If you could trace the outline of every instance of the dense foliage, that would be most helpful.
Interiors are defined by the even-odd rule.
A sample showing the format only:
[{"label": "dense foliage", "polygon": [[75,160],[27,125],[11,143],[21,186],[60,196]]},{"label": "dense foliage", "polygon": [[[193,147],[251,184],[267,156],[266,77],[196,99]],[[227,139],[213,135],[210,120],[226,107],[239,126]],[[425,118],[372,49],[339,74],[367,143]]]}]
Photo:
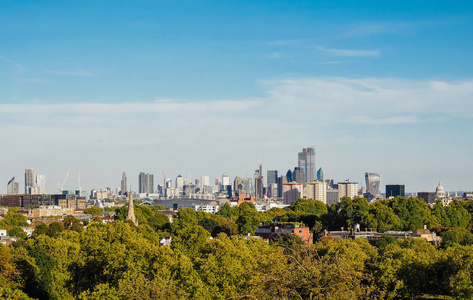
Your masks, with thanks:
[{"label": "dense foliage", "polygon": [[[469,299],[473,298],[473,252],[471,226],[472,206],[468,202],[455,201],[448,207],[435,206],[432,210],[421,201],[403,198],[385,200],[369,205],[364,198],[344,198],[341,202],[328,207],[318,201],[300,199],[286,209],[273,209],[263,213],[257,212],[254,206],[246,203],[236,207],[226,205],[215,215],[182,208],[174,214],[172,224],[167,216],[152,207],[135,206],[139,227],[125,221],[127,207],[118,208],[115,223],[103,224],[98,220],[85,225],[71,215],[61,222],[38,225],[31,238],[22,237],[13,247],[0,246],[0,298],[5,299],[346,299],[376,298],[382,299],[427,297]],[[425,225],[440,232],[446,243],[439,249],[421,239],[394,239],[385,235],[374,247],[362,238],[354,240],[338,240],[320,235],[312,246],[308,247],[289,234],[269,243],[245,235],[253,232],[260,223],[276,221],[309,222],[314,232],[319,233],[326,229],[337,230],[359,224],[363,228],[378,230],[407,230],[421,228]],[[160,240],[172,237],[171,246],[160,246]],[[12,224],[11,232],[19,234]]]}]

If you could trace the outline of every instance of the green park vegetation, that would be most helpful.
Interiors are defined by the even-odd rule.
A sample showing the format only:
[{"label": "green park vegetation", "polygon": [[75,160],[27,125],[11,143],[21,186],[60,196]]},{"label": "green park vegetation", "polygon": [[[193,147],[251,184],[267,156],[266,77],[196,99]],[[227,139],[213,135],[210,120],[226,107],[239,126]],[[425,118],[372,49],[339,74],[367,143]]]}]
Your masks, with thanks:
[{"label": "green park vegetation", "polygon": [[[345,198],[339,203],[328,206],[319,201],[300,199],[285,209],[274,208],[264,213],[257,212],[252,204],[245,203],[236,208],[224,204],[216,215],[185,208],[175,212],[172,224],[166,215],[159,211],[164,208],[134,205],[139,226],[126,221],[127,206],[116,208],[115,223],[103,224],[98,217],[84,227],[84,223],[72,216],[65,217],[64,221],[38,225],[30,238],[22,237],[11,247],[0,245],[0,299],[261,299],[473,299],[473,247],[472,220],[473,206],[470,202],[454,201],[447,208],[437,204],[432,209],[421,200],[399,197],[370,204],[363,198]],[[338,230],[356,225],[378,231],[419,229],[426,225],[440,234],[445,241],[439,249],[421,239],[396,239],[385,235],[373,246],[364,238],[352,240],[335,239],[323,235],[324,230]],[[292,235],[285,235],[270,243],[247,237],[247,233],[253,234],[260,224],[274,222],[302,222],[309,225],[316,237],[313,246],[307,246]],[[21,235],[17,228],[25,221],[14,214],[2,220],[4,226],[10,226],[9,233]],[[160,240],[171,237],[171,246],[160,246]]]}]

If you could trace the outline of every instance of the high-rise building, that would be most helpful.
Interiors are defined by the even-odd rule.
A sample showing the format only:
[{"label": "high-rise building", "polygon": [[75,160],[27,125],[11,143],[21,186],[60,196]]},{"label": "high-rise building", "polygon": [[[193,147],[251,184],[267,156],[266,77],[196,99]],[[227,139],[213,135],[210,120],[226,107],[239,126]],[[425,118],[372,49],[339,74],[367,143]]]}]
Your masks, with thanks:
[{"label": "high-rise building", "polygon": [[286,178],[288,183],[290,183],[294,181],[293,178],[293,174],[291,170],[289,169],[286,174]]},{"label": "high-rise building", "polygon": [[322,182],[308,182],[310,183],[306,183],[305,194],[307,199],[319,200],[320,201],[326,204],[327,184],[328,183]]},{"label": "high-rise building", "polygon": [[258,176],[260,177],[255,178],[255,197],[258,199],[263,199],[264,197],[264,189],[263,180],[263,176]]},{"label": "high-rise building", "polygon": [[338,182],[338,191],[339,199],[346,197],[353,198],[358,195],[358,182],[351,182],[347,180],[343,182]]},{"label": "high-rise building", "polygon": [[268,170],[267,173],[267,186],[270,186],[272,184],[277,184],[278,172],[277,170]]},{"label": "high-rise building", "polygon": [[317,181],[322,182],[324,182],[324,176],[322,168],[318,168],[320,169],[317,172]]},{"label": "high-rise building", "polygon": [[203,187],[205,186],[209,186],[210,185],[210,181],[209,176],[201,176],[201,191],[203,191]]},{"label": "high-rise building", "polygon": [[31,194],[33,189],[35,185],[35,178],[34,171],[32,168],[28,168],[26,169],[25,170],[25,194]]},{"label": "high-rise building", "polygon": [[380,181],[381,177],[379,174],[371,172],[365,172],[365,177],[367,192],[369,194],[375,199],[379,196],[380,192]]},{"label": "high-rise building", "polygon": [[126,173],[124,172],[122,173],[121,188],[121,193],[122,195],[126,195],[127,191],[127,180]]},{"label": "high-rise building", "polygon": [[295,167],[293,172],[292,173],[292,179],[297,183],[305,183],[305,177],[304,170],[298,167]]},{"label": "high-rise building", "polygon": [[396,184],[392,184],[390,185],[386,185],[386,198],[393,197],[402,196],[400,197],[405,197],[405,185]]},{"label": "high-rise building", "polygon": [[278,198],[282,198],[283,196],[283,187],[286,182],[287,184],[287,181],[286,176],[282,176],[278,178]]},{"label": "high-rise building", "polygon": [[222,185],[225,186],[230,185],[230,179],[229,175],[224,173],[223,175],[222,173]]},{"label": "high-rise building", "polygon": [[46,194],[46,175],[36,175],[35,186],[35,193],[33,194]]},{"label": "high-rise building", "polygon": [[176,192],[178,192],[178,193],[183,191],[183,187],[184,183],[183,177],[180,175],[179,174],[176,178],[175,183]]},{"label": "high-rise building", "polygon": [[303,194],[304,184],[302,183],[285,183],[283,189],[284,193],[283,191],[284,204],[290,204],[295,201],[296,201],[301,198],[303,198]]},{"label": "high-rise building", "polygon": [[15,177],[14,177],[8,182],[7,187],[7,194],[18,194],[19,192],[19,183],[15,181]]},{"label": "high-rise building", "polygon": [[154,176],[155,175],[142,172],[139,175],[139,193],[153,193],[154,191]]},{"label": "high-rise building", "polygon": [[300,170],[300,171],[303,175],[304,176],[302,181],[305,182],[311,182],[315,180],[316,179],[315,156],[315,149],[313,148],[303,148],[302,152],[298,153],[298,166]]}]

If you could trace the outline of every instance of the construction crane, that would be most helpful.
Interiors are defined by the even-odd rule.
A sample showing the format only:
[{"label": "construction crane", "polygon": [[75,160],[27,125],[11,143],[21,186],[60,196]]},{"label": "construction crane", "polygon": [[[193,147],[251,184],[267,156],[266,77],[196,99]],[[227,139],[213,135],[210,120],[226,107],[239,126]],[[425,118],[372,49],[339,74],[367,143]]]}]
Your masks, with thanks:
[{"label": "construction crane", "polygon": [[63,181],[62,185],[61,186],[58,181],[58,192],[61,194],[62,194],[64,187],[65,184],[68,178],[69,174],[69,173],[68,171]]}]

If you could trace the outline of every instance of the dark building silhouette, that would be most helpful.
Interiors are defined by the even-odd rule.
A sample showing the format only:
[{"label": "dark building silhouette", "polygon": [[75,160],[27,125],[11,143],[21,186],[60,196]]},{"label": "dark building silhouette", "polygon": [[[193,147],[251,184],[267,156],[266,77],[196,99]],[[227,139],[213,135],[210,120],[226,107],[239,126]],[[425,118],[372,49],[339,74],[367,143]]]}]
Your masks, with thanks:
[{"label": "dark building silhouette", "polygon": [[391,184],[393,185],[386,185],[386,198],[400,196],[405,197],[405,185],[395,184]]}]

